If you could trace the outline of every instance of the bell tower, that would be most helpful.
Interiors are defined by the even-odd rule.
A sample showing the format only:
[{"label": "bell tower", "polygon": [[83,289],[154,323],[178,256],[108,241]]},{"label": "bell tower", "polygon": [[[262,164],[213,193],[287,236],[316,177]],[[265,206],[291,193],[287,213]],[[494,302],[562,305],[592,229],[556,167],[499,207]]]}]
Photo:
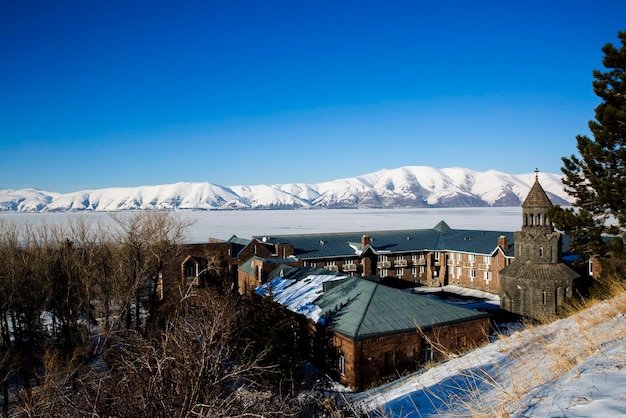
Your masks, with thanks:
[{"label": "bell tower", "polygon": [[548,214],[552,204],[544,189],[539,182],[538,177],[538,171],[536,168],[535,173],[535,180],[526,198],[522,204],[522,226],[521,231],[514,232],[515,250],[515,260],[520,261],[531,261],[537,263],[559,263],[561,259],[561,253],[562,241],[561,234],[555,231]]},{"label": "bell tower", "polygon": [[544,189],[539,182],[538,170],[535,170],[535,180],[526,198],[522,204],[522,228],[514,233],[514,249],[515,259],[511,264],[500,271],[501,286],[500,290],[501,308],[510,312],[529,317],[540,318],[554,314],[558,306],[567,298],[572,296],[579,275],[562,262],[562,235],[554,229],[548,214],[552,204]]},{"label": "bell tower", "polygon": [[534,235],[541,234],[547,234],[555,231],[548,216],[548,212],[552,204],[546,193],[540,184],[538,178],[538,168],[535,171],[535,181],[522,205],[523,223],[522,230]]}]

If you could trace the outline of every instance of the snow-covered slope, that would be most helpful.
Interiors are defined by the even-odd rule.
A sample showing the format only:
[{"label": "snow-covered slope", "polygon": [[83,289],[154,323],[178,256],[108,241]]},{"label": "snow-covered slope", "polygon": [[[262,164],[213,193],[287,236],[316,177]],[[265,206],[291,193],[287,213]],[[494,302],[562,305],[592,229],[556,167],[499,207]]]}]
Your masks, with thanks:
[{"label": "snow-covered slope", "polygon": [[[144,209],[292,209],[315,208],[386,208],[496,206],[520,206],[535,179],[535,173],[515,175],[494,171],[479,172],[462,168],[448,168],[440,169],[424,166],[409,166],[395,169],[386,169],[356,177],[314,184],[295,183],[287,184],[225,187],[208,183],[178,183],[166,185],[87,190],[63,194],[47,192],[32,189],[12,190],[0,190],[0,211],[34,212],[39,211],[73,211],[86,210],[109,211]],[[539,180],[554,204],[568,205],[569,196],[564,192],[559,174],[539,173]]]},{"label": "snow-covered slope", "polygon": [[429,417],[433,416],[580,417],[626,417],[626,400],[624,396],[626,348],[626,293],[568,317],[546,325],[524,329],[461,356],[453,356],[447,361],[369,391],[352,395],[350,399],[359,404],[373,416]]}]

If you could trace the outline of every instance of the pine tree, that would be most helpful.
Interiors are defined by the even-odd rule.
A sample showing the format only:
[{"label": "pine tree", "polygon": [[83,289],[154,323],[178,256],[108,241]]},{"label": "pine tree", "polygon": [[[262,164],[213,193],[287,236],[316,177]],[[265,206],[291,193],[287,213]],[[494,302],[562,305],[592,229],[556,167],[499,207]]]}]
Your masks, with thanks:
[{"label": "pine tree", "polygon": [[[623,240],[626,235],[626,88],[626,31],[620,31],[617,35],[623,45],[618,49],[609,43],[603,47],[605,72],[593,70],[593,91],[601,99],[601,103],[595,108],[595,119],[588,123],[593,139],[581,134],[576,137],[579,156],[562,157],[564,165],[561,169],[564,175],[563,182],[567,191],[575,200],[573,208],[563,209],[556,206],[551,215],[556,227],[564,232],[572,238],[572,250],[580,254],[586,259],[592,256],[596,256],[605,261],[610,253],[612,260],[626,259],[623,247]],[[616,270],[609,267],[608,263],[603,262],[603,271]],[[616,237],[613,242],[605,237],[609,235]],[[609,266],[616,267],[615,262]]]}]

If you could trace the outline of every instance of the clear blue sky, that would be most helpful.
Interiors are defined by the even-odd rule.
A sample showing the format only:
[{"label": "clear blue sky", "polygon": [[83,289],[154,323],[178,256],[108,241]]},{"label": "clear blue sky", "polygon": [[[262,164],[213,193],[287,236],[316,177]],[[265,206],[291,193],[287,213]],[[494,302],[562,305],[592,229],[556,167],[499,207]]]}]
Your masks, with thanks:
[{"label": "clear blue sky", "polygon": [[601,69],[602,45],[618,42],[617,31],[626,29],[626,3],[619,1],[365,1],[320,0],[248,1],[116,1],[21,0],[0,2],[0,188],[16,189],[30,187],[59,192],[108,187],[165,184],[184,181],[230,185],[325,181],[403,166],[464,167],[481,171],[493,169],[516,174],[539,170],[559,173],[562,157],[575,153],[575,135],[588,132],[587,125],[599,100],[592,93],[592,69]]}]

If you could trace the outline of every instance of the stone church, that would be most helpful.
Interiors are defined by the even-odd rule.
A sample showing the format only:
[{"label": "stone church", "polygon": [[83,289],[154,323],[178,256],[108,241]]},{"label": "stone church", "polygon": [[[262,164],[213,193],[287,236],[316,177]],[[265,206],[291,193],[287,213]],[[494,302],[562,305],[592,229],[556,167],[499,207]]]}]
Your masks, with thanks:
[{"label": "stone church", "polygon": [[548,211],[552,205],[551,201],[540,184],[536,175],[535,181],[522,205],[522,230],[514,232],[514,246],[515,260],[500,272],[501,285],[500,290],[501,308],[509,312],[537,319],[556,313],[556,309],[567,298],[572,297],[580,275],[562,262],[562,235],[555,231],[551,221],[548,216]]}]

